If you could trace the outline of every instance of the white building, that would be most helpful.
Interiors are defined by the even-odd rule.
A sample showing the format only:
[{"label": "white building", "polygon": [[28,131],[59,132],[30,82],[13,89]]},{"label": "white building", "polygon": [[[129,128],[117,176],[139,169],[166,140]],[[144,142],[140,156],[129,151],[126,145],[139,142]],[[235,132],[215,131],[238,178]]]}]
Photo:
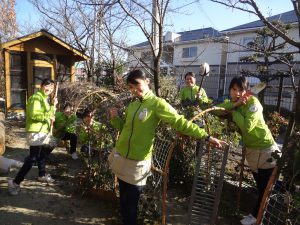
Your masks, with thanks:
[{"label": "white building", "polygon": [[[264,24],[259,20],[228,29],[222,31],[218,31],[212,28],[206,28],[176,33],[168,31],[164,37],[164,53],[162,59],[165,65],[172,69],[174,75],[182,77],[187,72],[192,70],[195,74],[199,74],[199,66],[204,62],[208,62],[211,67],[211,72],[209,77],[205,79],[203,86],[209,96],[214,98],[219,97],[227,93],[228,86],[232,76],[239,74],[241,70],[257,71],[257,63],[242,62],[240,57],[247,56],[254,54],[242,47],[253,41],[257,35],[256,31],[264,27]],[[148,42],[144,42],[133,46],[134,55],[129,56],[130,66],[132,68],[140,67],[137,59],[143,59],[149,64],[152,56],[149,47]],[[299,29],[297,26],[297,17],[294,11],[290,11],[267,18],[270,21],[280,20],[284,23],[293,25],[289,31],[288,36],[294,38],[297,42],[299,39]],[[280,70],[287,71],[287,66],[279,63],[271,66]],[[282,52],[290,52],[299,50],[294,47],[287,45]],[[295,54],[294,61],[300,61],[300,54]],[[288,81],[283,85],[290,86]],[[296,69],[300,69],[300,65],[296,65]],[[279,37],[278,42],[283,41]]]}]

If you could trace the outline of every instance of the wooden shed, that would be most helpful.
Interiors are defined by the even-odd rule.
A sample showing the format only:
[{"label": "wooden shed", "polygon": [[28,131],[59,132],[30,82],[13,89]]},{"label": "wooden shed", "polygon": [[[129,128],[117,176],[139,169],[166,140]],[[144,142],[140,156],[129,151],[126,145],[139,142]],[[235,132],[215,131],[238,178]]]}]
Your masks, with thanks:
[{"label": "wooden shed", "polygon": [[66,81],[75,81],[75,62],[84,61],[88,59],[88,56],[53,35],[45,30],[42,30],[37,32],[18,38],[2,44],[4,62],[6,85],[6,109],[9,111],[24,111],[28,97],[35,93],[40,86],[41,81],[46,78],[50,78],[61,82]]}]

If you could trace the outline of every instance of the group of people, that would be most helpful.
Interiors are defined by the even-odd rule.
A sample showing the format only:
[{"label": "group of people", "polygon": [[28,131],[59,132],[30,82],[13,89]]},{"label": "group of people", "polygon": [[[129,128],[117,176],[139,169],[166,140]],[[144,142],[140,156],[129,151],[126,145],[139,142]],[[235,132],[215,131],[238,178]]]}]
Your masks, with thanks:
[{"label": "group of people", "polygon": [[[111,169],[118,179],[120,196],[121,213],[124,225],[137,225],[138,202],[141,194],[146,184],[147,178],[151,173],[151,162],[155,131],[160,121],[165,122],[177,131],[185,135],[204,140],[218,148],[223,148],[227,143],[209,135],[206,131],[177,113],[175,109],[163,99],[155,95],[149,87],[149,80],[143,71],[139,70],[130,71],[126,80],[129,91],[137,98],[127,106],[124,119],[120,114],[118,108],[112,107],[108,109],[111,125],[121,132],[120,133],[114,147],[108,158],[109,164]],[[252,213],[240,222],[244,225],[255,223],[258,210],[265,188],[276,162],[271,153],[279,149],[278,148],[263,118],[263,109],[258,99],[247,91],[249,84],[243,76],[232,78],[229,88],[230,99],[219,105],[225,108],[239,128],[246,151],[246,159],[252,171],[258,190],[258,198],[256,206]],[[30,153],[16,177],[8,181],[10,193],[14,195],[19,193],[21,183],[34,162],[38,162],[39,174],[38,180],[49,182],[52,178],[46,174],[45,165],[47,158],[52,150],[41,142],[49,132],[52,123],[54,123],[57,132],[64,130],[60,136],[63,139],[70,140],[70,153],[74,159],[77,158],[76,152],[77,138],[74,132],[76,128],[74,124],[77,115],[71,113],[71,105],[66,105],[64,112],[55,114],[56,98],[51,105],[47,100],[48,96],[53,92],[54,82],[47,79],[42,82],[40,91],[29,98],[26,114],[26,129],[30,146]],[[186,86],[180,90],[180,98],[182,102],[188,99],[193,102],[206,103],[210,101],[207,96],[204,89],[196,86],[196,78],[194,73],[190,72],[185,75]],[[86,111],[83,116],[83,121],[89,128],[93,127],[95,133],[100,132],[100,124],[94,121],[92,111]],[[84,143],[81,151],[91,151],[86,143],[89,139],[90,130],[83,127],[79,135]]]},{"label": "group of people", "polygon": [[[29,145],[29,155],[24,160],[24,162],[14,179],[8,179],[8,183],[9,193],[12,195],[18,195],[20,191],[20,184],[24,179],[27,174],[34,165],[38,165],[38,175],[37,180],[41,182],[52,183],[55,181],[50,174],[46,173],[46,163],[49,156],[59,140],[67,140],[71,143],[66,149],[74,160],[78,159],[76,151],[78,138],[82,145],[81,148],[81,152],[88,153],[94,148],[98,147],[100,145],[97,141],[92,143],[88,140],[92,139],[92,135],[99,133],[102,127],[100,123],[94,120],[94,110],[87,108],[83,113],[82,118],[82,122],[79,126],[77,122],[77,117],[74,112],[72,104],[68,103],[65,104],[62,112],[56,111],[57,98],[52,99],[51,104],[49,101],[49,96],[53,93],[55,86],[55,82],[50,79],[44,79],[41,83],[41,87],[39,91],[34,94],[29,98],[26,109],[26,123],[27,141]],[[54,145],[48,141],[50,139],[54,139]],[[51,132],[53,128],[53,137]]]}]

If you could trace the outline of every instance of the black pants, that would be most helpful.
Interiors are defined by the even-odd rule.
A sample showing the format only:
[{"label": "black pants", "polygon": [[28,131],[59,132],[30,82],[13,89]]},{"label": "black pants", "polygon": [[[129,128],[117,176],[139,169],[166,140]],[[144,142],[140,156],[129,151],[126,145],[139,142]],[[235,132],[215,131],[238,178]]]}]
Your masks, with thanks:
[{"label": "black pants", "polygon": [[29,150],[30,150],[29,156],[28,156],[25,158],[23,166],[21,168],[15,178],[14,181],[16,184],[20,184],[24,179],[27,174],[30,170],[35,162],[37,162],[39,173],[38,175],[41,177],[41,176],[45,176],[46,172],[46,161],[53,149],[45,146],[30,146]]},{"label": "black pants", "polygon": [[62,139],[63,140],[70,140],[70,148],[69,153],[71,154],[75,152],[76,152],[77,141],[77,137],[76,134],[70,133],[66,132],[68,133],[65,133]]},{"label": "black pants", "polygon": [[262,198],[263,198],[264,192],[266,188],[270,177],[272,173],[274,168],[269,168],[271,169],[258,169],[258,172],[252,172],[254,179],[255,179],[258,192],[258,198],[255,207],[252,212],[252,214],[254,217],[258,217],[257,216]]},{"label": "black pants", "polygon": [[120,200],[121,214],[123,218],[123,225],[137,225],[138,202],[141,194],[145,186],[139,186],[130,184],[119,179],[118,178],[120,195]]}]

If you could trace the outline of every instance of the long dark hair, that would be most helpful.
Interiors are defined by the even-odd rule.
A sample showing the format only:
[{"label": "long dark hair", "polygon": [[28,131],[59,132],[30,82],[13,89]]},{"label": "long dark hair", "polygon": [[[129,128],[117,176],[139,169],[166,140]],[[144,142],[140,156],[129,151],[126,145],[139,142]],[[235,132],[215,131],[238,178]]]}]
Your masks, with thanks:
[{"label": "long dark hair", "polygon": [[43,79],[41,83],[41,85],[42,87],[48,85],[56,83],[54,81],[54,80],[47,78],[45,79]]}]

